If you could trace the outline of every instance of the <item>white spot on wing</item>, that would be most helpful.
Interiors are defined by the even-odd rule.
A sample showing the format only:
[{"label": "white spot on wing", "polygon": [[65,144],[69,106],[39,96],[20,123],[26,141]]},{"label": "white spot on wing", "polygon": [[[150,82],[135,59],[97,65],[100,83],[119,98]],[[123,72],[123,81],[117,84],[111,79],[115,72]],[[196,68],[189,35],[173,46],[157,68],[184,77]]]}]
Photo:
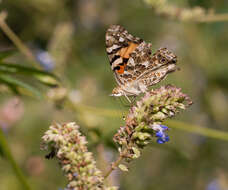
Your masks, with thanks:
[{"label": "white spot on wing", "polygon": [[112,67],[112,69],[116,66],[123,62],[122,58],[121,57],[119,58],[113,62]]},{"label": "white spot on wing", "polygon": [[129,59],[129,63],[133,66],[135,66],[135,62],[133,58],[131,56]]},{"label": "white spot on wing", "polygon": [[149,61],[146,61],[141,64],[144,65],[147,67],[149,65]]},{"label": "white spot on wing", "polygon": [[120,37],[119,40],[119,42],[124,42],[124,38]]},{"label": "white spot on wing", "polygon": [[107,52],[110,53],[114,50],[120,47],[121,46],[119,46],[115,44],[114,45],[108,48],[107,47]]}]

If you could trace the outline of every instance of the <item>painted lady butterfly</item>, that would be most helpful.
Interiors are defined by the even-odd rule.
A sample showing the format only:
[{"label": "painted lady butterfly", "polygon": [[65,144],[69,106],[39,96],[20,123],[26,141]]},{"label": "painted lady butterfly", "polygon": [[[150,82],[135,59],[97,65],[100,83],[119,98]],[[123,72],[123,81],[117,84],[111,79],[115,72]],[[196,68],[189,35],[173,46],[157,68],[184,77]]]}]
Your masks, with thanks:
[{"label": "painted lady butterfly", "polygon": [[109,58],[110,64],[115,76],[118,86],[113,89],[111,96],[125,96],[130,102],[129,96],[136,96],[143,92],[145,92],[150,86],[154,85],[164,79],[167,75],[167,74],[176,70],[177,57],[171,52],[166,48],[161,48],[158,50],[151,56],[151,43],[147,43],[141,39],[137,37],[131,36],[126,29],[119,25],[111,25],[108,29],[106,33],[106,50]]}]

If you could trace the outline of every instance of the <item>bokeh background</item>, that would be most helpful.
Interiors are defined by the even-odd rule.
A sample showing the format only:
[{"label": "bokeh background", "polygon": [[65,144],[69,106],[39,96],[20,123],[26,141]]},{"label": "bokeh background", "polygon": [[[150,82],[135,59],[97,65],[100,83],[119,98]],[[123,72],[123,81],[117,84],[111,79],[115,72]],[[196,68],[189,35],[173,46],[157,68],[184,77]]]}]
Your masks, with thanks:
[{"label": "bokeh background", "polygon": [[[4,59],[4,63],[11,63],[27,67],[38,68],[53,73],[61,79],[61,88],[49,87],[38,83],[33,75],[11,75],[15,80],[19,80],[33,88],[27,88],[16,90],[5,83],[0,84],[0,125],[8,146],[17,165],[12,167],[12,160],[2,153],[0,159],[0,190],[17,190],[24,189],[20,182],[15,167],[20,169],[24,178],[32,189],[62,189],[66,186],[67,182],[56,160],[48,160],[44,158],[46,152],[40,150],[41,138],[44,133],[53,122],[63,122],[76,121],[81,127],[82,132],[86,135],[89,142],[89,150],[93,151],[101,170],[106,170],[109,162],[114,161],[118,153],[112,138],[118,128],[125,123],[123,118],[129,108],[124,99],[116,99],[108,95],[116,85],[105,50],[105,32],[110,24],[121,24],[132,34],[152,43],[152,52],[161,47],[166,47],[173,51],[178,57],[178,63],[180,70],[170,75],[156,87],[166,84],[173,84],[180,88],[192,98],[194,104],[188,109],[167,123],[171,129],[169,133],[171,140],[166,144],[158,145],[155,141],[145,149],[141,157],[130,164],[130,170],[127,174],[116,170],[108,181],[119,186],[121,190],[170,190],[174,189],[197,190],[228,190],[228,184],[228,125],[228,84],[228,20],[226,14],[228,14],[228,0],[184,0],[180,1],[126,0],[67,0],[63,1],[47,0],[2,0],[0,4],[1,11],[7,11],[8,15],[5,21],[34,56],[35,61],[24,54],[2,29],[2,24],[0,31],[0,55],[11,54]],[[224,14],[220,19],[214,19],[219,14]],[[44,98],[37,97],[36,92],[41,94]],[[69,97],[66,102],[64,96]]]}]

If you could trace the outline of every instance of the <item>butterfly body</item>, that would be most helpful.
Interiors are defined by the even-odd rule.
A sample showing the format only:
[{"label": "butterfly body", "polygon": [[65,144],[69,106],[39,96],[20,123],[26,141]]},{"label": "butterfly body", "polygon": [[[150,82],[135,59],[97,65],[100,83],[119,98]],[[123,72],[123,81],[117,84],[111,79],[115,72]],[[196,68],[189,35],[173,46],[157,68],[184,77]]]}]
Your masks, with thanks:
[{"label": "butterfly body", "polygon": [[108,28],[106,35],[106,49],[109,59],[111,67],[118,85],[117,87],[113,89],[112,96],[136,96],[144,92],[151,86],[156,84],[165,78],[167,74],[176,70],[176,64],[177,60],[176,56],[166,48],[161,48],[152,55],[151,50],[151,43],[147,43],[141,39],[130,34],[122,26],[118,25],[113,25]]}]

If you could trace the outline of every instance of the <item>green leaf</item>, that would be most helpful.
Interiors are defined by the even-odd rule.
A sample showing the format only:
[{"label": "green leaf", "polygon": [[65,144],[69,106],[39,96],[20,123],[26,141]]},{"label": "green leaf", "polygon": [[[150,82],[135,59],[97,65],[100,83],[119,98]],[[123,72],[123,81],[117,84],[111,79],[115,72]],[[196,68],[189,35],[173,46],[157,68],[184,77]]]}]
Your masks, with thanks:
[{"label": "green leaf", "polygon": [[58,77],[53,74],[49,72],[44,71],[33,68],[28,67],[20,65],[15,64],[1,63],[0,64],[0,73],[16,74],[20,74],[32,76],[37,79],[37,80],[43,84],[50,86],[58,86],[59,82],[59,81]]},{"label": "green leaf", "polygon": [[57,87],[59,84],[57,80],[52,76],[41,74],[43,75],[39,74],[36,74],[38,75],[34,75],[37,80],[39,80],[40,83],[41,81],[41,83],[51,87]]},{"label": "green leaf", "polygon": [[21,88],[28,91],[29,92],[30,92],[39,98],[42,98],[42,94],[36,89],[30,85],[26,83],[12,77],[8,75],[2,75],[1,73],[0,78],[0,83],[6,84],[8,86],[17,93],[19,93],[19,89]]},{"label": "green leaf", "polygon": [[10,56],[16,52],[15,50],[4,50],[6,51],[1,51],[0,54],[0,61],[1,61],[6,58]]}]

